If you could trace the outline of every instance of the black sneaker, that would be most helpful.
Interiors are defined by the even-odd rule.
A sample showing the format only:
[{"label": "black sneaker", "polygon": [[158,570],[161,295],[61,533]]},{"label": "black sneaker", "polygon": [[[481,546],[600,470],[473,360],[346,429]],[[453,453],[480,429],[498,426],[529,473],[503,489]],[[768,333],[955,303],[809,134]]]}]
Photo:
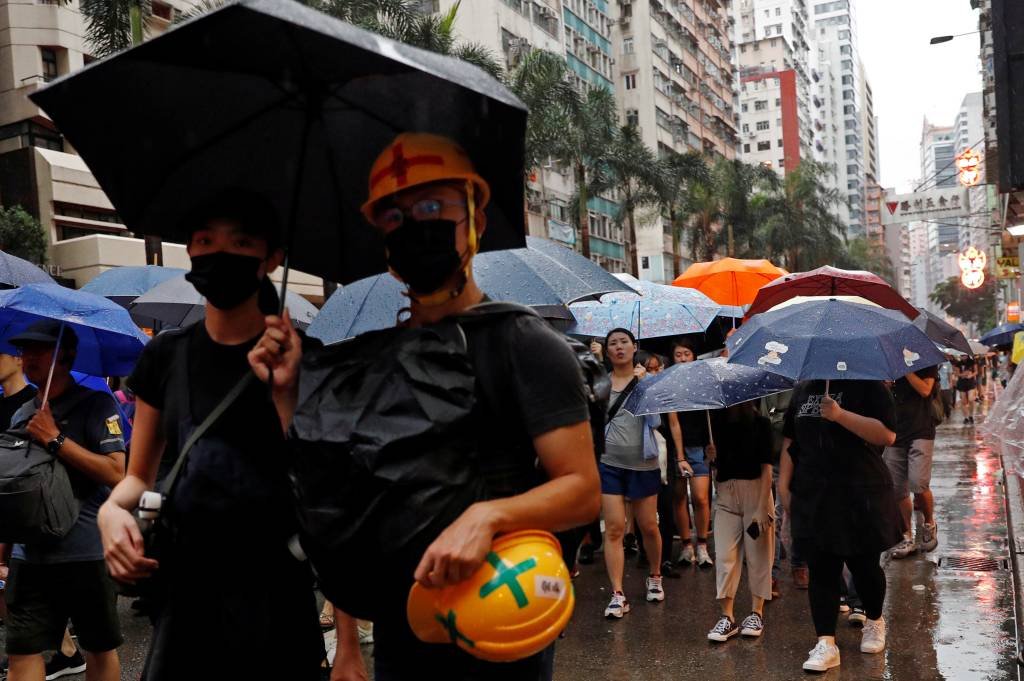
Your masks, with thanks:
[{"label": "black sneaker", "polygon": [[624,552],[626,556],[633,556],[638,554],[639,552],[636,536],[633,533],[629,533],[624,536],[623,544],[624,548]]},{"label": "black sneaker", "polygon": [[57,651],[51,659],[45,666],[45,677],[46,681],[51,681],[65,676],[82,673],[86,670],[86,663],[80,651],[76,650],[75,654],[69,657],[64,655],[61,651]]},{"label": "black sneaker", "polygon": [[593,544],[586,544],[580,548],[578,562],[583,565],[590,565],[594,563],[595,557],[595,552]]},{"label": "black sneaker", "polygon": [[739,627],[729,618],[723,615],[712,630],[707,635],[708,640],[715,642],[723,642],[727,641],[732,637],[739,633]]},{"label": "black sneaker", "polygon": [[674,579],[680,578],[681,576],[675,567],[671,560],[662,562],[661,573],[663,577]]},{"label": "black sneaker", "polygon": [[848,621],[851,626],[862,627],[867,619],[865,610],[860,607],[854,606],[848,616]]}]

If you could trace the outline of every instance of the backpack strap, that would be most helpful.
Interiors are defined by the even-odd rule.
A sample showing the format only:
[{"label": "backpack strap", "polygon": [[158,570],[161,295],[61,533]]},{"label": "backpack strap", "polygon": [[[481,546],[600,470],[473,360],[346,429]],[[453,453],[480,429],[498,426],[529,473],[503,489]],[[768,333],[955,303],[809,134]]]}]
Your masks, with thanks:
[{"label": "backpack strap", "polygon": [[475,321],[482,321],[493,315],[517,314],[533,316],[543,319],[537,311],[530,307],[516,303],[506,302],[485,301],[470,308],[455,317],[461,323],[466,321],[471,323]]},{"label": "backpack strap", "polygon": [[634,376],[630,382],[626,385],[615,401],[610,407],[606,419],[606,424],[611,423],[626,400],[639,383],[638,379]]}]

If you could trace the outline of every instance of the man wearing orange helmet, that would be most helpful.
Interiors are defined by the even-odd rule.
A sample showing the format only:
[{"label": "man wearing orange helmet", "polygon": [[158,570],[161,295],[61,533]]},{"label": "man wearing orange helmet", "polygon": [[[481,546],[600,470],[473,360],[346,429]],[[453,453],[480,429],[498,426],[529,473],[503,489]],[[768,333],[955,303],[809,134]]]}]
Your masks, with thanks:
[{"label": "man wearing orange helmet", "polygon": [[[484,563],[496,535],[524,529],[562,530],[587,523],[598,514],[600,497],[586,395],[578,362],[564,339],[536,315],[492,315],[464,326],[468,357],[475,375],[476,395],[473,418],[489,495],[465,508],[429,545],[417,565],[409,564],[406,584],[352,584],[352,589],[407,589],[415,581],[431,590],[466,581]],[[462,319],[486,299],[473,278],[472,261],[487,226],[485,211],[491,190],[462,149],[449,139],[430,134],[406,133],[398,136],[378,157],[369,177],[369,196],[361,212],[384,236],[390,272],[407,285],[410,304],[404,324],[412,329],[432,326],[454,318]],[[449,679],[542,679],[550,673],[551,656],[543,653],[516,662],[495,664],[472,657],[453,645],[431,645],[420,642],[409,628],[404,607],[387,606],[375,615],[375,678],[380,679],[409,679],[442,674]],[[283,426],[287,431],[299,406],[297,385],[302,354],[300,340],[286,318],[269,317],[267,332],[249,357],[256,375],[266,381],[273,370],[273,392]],[[366,678],[353,620],[338,610],[338,651],[332,679]],[[497,472],[488,461],[503,461]]]}]

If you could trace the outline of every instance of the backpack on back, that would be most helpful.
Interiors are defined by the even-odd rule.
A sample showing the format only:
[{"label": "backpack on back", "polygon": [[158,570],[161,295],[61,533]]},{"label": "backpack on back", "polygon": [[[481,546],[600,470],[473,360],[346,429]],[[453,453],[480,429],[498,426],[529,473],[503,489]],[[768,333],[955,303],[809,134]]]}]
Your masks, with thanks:
[{"label": "backpack on back", "polygon": [[[75,495],[68,472],[61,460],[48,452],[44,446],[31,439],[23,426],[0,434],[0,542],[31,544],[53,542],[65,536],[77,521],[81,505]],[[91,396],[94,391],[84,390],[76,397],[61,407],[61,414],[67,414]]]}]

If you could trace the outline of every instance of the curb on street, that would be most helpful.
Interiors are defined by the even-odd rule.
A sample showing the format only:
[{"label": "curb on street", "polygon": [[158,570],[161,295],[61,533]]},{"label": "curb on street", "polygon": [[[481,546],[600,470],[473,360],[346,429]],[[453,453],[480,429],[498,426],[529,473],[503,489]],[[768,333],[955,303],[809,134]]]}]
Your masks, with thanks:
[{"label": "curb on street", "polygon": [[1021,480],[1016,473],[1013,458],[1017,455],[1016,451],[1006,451],[1010,446],[1000,443],[1000,459],[1002,463],[1002,475],[1005,493],[1004,498],[1008,532],[1008,548],[1011,560],[1011,577],[1013,585],[1013,598],[1014,602],[1016,643],[1018,670],[1024,665],[1024,642],[1021,635],[1024,630],[1024,613],[1021,608],[1024,603],[1024,575],[1022,571],[1024,560],[1024,499]]}]

